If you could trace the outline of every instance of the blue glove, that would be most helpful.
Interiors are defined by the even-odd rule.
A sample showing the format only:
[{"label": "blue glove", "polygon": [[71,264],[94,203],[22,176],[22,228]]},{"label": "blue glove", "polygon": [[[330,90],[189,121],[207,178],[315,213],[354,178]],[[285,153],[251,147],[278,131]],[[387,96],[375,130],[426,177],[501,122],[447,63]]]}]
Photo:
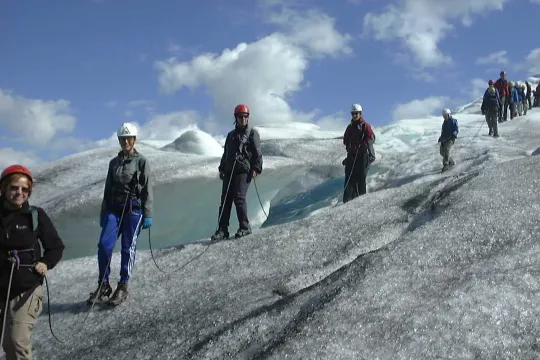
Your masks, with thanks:
[{"label": "blue glove", "polygon": [[152,225],[152,218],[150,217],[148,217],[143,219],[143,227],[141,228],[145,229],[150,228]]},{"label": "blue glove", "polygon": [[107,220],[107,216],[103,216],[102,218],[101,216],[99,223],[100,223],[100,227],[103,228],[106,226]]}]

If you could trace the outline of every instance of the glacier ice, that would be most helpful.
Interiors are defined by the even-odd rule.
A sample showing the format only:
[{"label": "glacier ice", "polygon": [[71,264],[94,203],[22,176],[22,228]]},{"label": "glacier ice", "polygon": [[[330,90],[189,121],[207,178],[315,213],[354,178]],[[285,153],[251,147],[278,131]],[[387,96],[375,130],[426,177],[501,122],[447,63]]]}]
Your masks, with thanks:
[{"label": "glacier ice", "polygon": [[[181,359],[286,359],[395,359],[489,359],[537,359],[540,346],[537,334],[539,323],[540,260],[537,240],[540,234],[538,156],[540,129],[540,113],[535,109],[525,116],[500,125],[501,139],[489,138],[481,116],[464,113],[456,116],[460,122],[460,136],[455,147],[456,168],[442,175],[436,140],[440,129],[441,120],[429,119],[405,121],[377,130],[377,166],[369,173],[369,194],[346,204],[338,203],[342,152],[340,139],[266,139],[269,170],[268,183],[258,180],[265,202],[278,225],[261,227],[248,237],[207,246],[203,241],[153,251],[159,266],[173,272],[165,275],[156,270],[148,251],[139,252],[128,301],[117,309],[95,308],[84,324],[86,296],[96,286],[97,270],[95,255],[61,262],[50,274],[52,321],[56,334],[68,343],[67,349],[55,343],[50,335],[45,311],[38,321],[33,338],[36,358],[57,359]],[[45,181],[34,198],[63,216],[85,208],[89,215],[99,199],[106,163],[114,149],[102,149],[69,157],[38,172]],[[193,193],[197,182],[205,193],[218,190],[215,158],[144,149],[154,160],[162,194],[178,190],[168,201],[179,203],[190,195],[181,191],[183,185]],[[170,215],[151,234],[180,226],[184,219]],[[117,253],[112,262],[113,279],[119,273]],[[324,205],[299,201],[305,195]],[[304,183],[291,169],[308,174]],[[217,204],[206,211],[216,218]],[[286,222],[281,218],[298,219],[294,212],[301,212],[300,220]]]}]

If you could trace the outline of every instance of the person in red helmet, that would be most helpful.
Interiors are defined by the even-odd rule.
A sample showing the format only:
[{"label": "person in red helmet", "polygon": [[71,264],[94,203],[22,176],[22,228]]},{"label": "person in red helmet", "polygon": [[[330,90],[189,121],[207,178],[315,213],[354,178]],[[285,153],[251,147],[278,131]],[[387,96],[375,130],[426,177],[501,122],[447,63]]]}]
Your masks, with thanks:
[{"label": "person in red helmet", "polygon": [[251,230],[247,214],[247,207],[246,196],[251,180],[262,172],[263,162],[259,133],[249,125],[250,110],[247,105],[241,104],[236,106],[234,110],[235,124],[235,129],[228,133],[224,147],[224,151],[218,168],[222,186],[221,201],[219,209],[218,228],[211,239],[216,240],[229,239],[228,227],[233,203],[235,204],[239,226],[234,238],[239,238],[251,234]]},{"label": "person in red helmet", "polygon": [[28,200],[32,193],[34,180],[32,174],[26,167],[19,165],[12,165],[3,170],[0,176],[0,305],[2,324],[0,340],[7,359],[32,359],[31,335],[36,320],[42,312],[44,292],[42,286],[44,277],[49,269],[53,269],[61,259],[64,248],[63,243],[49,217],[42,208],[29,205]]},{"label": "person in red helmet", "polygon": [[343,203],[345,203],[367,193],[367,189],[366,180],[370,164],[375,160],[375,152],[373,146],[375,139],[375,134],[370,124],[366,122],[362,115],[363,107],[359,104],[353,104],[351,107],[351,120],[346,129],[343,138],[343,144],[346,146],[347,156],[342,163],[345,167],[345,180],[343,198]]},{"label": "person in red helmet", "polygon": [[494,86],[498,91],[501,104],[501,109],[499,113],[499,117],[498,122],[507,121],[508,115],[508,109],[510,102],[511,97],[509,84],[506,78],[506,74],[505,70],[500,72],[500,77],[494,84]]}]

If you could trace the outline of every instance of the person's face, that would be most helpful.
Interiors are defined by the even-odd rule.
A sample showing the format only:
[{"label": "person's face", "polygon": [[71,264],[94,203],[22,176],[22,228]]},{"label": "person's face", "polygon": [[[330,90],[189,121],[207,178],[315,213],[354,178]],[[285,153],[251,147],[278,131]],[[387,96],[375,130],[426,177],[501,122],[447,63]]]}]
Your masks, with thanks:
[{"label": "person's face", "polygon": [[15,207],[21,207],[27,200],[30,194],[32,185],[28,178],[25,176],[15,176],[6,187],[6,195],[5,197],[9,204]]},{"label": "person's face", "polygon": [[239,126],[243,127],[247,126],[249,118],[249,114],[245,113],[239,113],[237,114],[236,115],[236,121]]},{"label": "person's face", "polygon": [[358,121],[359,120],[361,116],[361,112],[351,112],[352,118],[354,121]]},{"label": "person's face", "polygon": [[136,141],[135,137],[131,136],[132,137],[119,137],[118,139],[121,147],[123,151],[127,153],[134,149],[135,141]]}]

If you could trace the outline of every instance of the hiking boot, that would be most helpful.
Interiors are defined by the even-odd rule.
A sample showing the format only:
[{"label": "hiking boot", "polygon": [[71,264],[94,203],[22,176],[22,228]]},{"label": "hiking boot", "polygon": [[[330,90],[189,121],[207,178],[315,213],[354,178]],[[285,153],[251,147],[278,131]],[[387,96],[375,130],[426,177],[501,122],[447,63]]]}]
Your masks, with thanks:
[{"label": "hiking boot", "polygon": [[115,306],[120,304],[127,298],[128,294],[128,285],[126,284],[119,283],[113,295],[109,300],[108,303],[111,305]]},{"label": "hiking boot", "polygon": [[492,136],[493,134],[493,130],[491,129],[489,129],[489,134],[487,135]]},{"label": "hiking boot", "polygon": [[498,133],[494,133],[493,137],[498,138],[499,137]]},{"label": "hiking boot", "polygon": [[237,239],[251,234],[251,229],[238,229],[235,235],[236,240]]},{"label": "hiking boot", "polygon": [[97,302],[101,302],[103,297],[105,297],[109,298],[112,292],[112,289],[109,283],[105,282],[101,285],[101,289],[99,285],[98,284],[98,288],[95,291],[91,293],[89,299],[88,299],[86,304],[91,305]]},{"label": "hiking boot", "polygon": [[219,228],[211,238],[211,240],[218,240],[229,239],[229,234],[227,230],[220,229]]}]

